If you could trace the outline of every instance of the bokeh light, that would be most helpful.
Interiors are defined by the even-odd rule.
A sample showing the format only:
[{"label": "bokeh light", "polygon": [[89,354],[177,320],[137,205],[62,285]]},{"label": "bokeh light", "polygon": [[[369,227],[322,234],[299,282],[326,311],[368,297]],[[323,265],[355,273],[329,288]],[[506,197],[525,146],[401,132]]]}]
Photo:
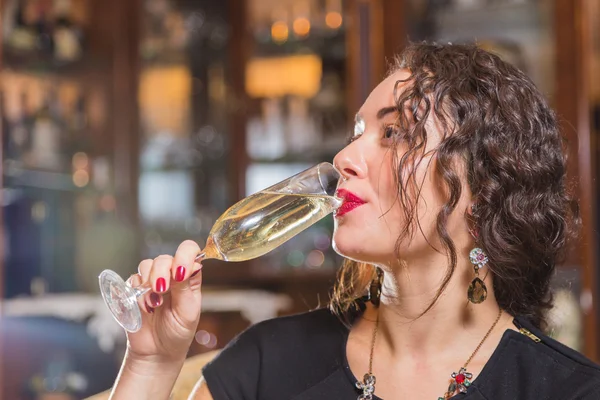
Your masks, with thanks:
[{"label": "bokeh light", "polygon": [[306,263],[307,267],[312,268],[318,268],[322,266],[324,262],[325,258],[324,254],[322,251],[318,250],[314,250],[310,252],[306,258]]},{"label": "bokeh light", "polygon": [[289,31],[288,27],[286,23],[281,21],[274,22],[271,28],[271,34],[273,41],[281,43],[287,41],[289,35]]},{"label": "bokeh light", "polygon": [[89,175],[86,170],[81,169],[77,169],[73,174],[73,182],[76,186],[81,188],[86,186],[89,182]]},{"label": "bokeh light", "polygon": [[72,160],[72,164],[74,169],[77,170],[81,169],[85,169],[87,168],[89,163],[89,159],[87,154],[83,152],[78,152],[73,155]]},{"label": "bokeh light", "polygon": [[310,22],[307,18],[302,17],[295,19],[293,23],[293,27],[294,33],[298,36],[303,37],[308,35],[311,27]]},{"label": "bokeh light", "polygon": [[288,264],[294,267],[298,267],[302,265],[304,263],[304,259],[305,259],[304,255],[301,251],[297,250],[293,250],[295,251],[292,251],[288,254],[287,259]]},{"label": "bokeh light", "polygon": [[341,14],[339,12],[333,11],[332,12],[328,12],[326,15],[325,21],[327,26],[332,29],[338,29],[341,27],[343,19]]},{"label": "bokeh light", "polygon": [[196,332],[195,337],[196,342],[201,345],[210,349],[216,348],[217,344],[217,339],[216,335],[205,330],[200,330]]},{"label": "bokeh light", "polygon": [[318,250],[324,251],[330,248],[331,244],[331,238],[328,234],[324,233],[318,233],[316,234],[315,234],[313,242],[315,246]]}]

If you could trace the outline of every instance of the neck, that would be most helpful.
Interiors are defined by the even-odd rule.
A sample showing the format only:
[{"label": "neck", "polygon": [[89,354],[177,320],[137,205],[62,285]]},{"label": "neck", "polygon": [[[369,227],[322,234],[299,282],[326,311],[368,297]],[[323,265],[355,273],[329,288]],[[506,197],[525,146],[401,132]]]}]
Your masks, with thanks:
[{"label": "neck", "polygon": [[377,339],[393,358],[423,358],[460,355],[466,359],[496,321],[499,313],[499,307],[495,299],[492,287],[492,278],[486,267],[480,271],[480,277],[486,284],[488,291],[487,299],[483,303],[477,304],[470,303],[467,298],[467,289],[474,276],[473,268],[468,259],[468,250],[465,257],[459,257],[456,269],[443,292],[431,307],[447,272],[438,266],[447,264],[445,257],[433,256],[428,260],[420,260],[416,263],[386,269],[382,290],[381,303],[378,308],[370,308],[365,316],[372,321],[379,317],[379,335]]}]

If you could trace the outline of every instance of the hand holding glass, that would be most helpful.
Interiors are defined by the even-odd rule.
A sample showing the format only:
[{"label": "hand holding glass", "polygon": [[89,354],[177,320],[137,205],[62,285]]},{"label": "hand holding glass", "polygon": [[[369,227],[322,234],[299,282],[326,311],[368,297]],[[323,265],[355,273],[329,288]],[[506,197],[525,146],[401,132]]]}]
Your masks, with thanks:
[{"label": "hand holding glass", "polygon": [[[343,203],[334,195],[341,175],[330,163],[321,163],[277,184],[241,200],[220,216],[211,229],[204,250],[196,257],[196,261],[207,259],[217,259],[227,261],[243,261],[253,259],[268,253],[335,210]],[[112,270],[104,270],[99,277],[100,290],[104,300],[118,323],[127,331],[134,332],[140,330],[142,320],[137,298],[148,292],[152,288],[149,282],[133,289]]]}]

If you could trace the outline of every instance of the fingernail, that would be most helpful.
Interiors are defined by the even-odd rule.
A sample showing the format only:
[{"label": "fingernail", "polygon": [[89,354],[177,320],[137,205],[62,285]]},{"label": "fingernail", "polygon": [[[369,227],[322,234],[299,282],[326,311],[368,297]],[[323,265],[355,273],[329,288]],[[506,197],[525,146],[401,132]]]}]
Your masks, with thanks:
[{"label": "fingernail", "polygon": [[146,311],[150,314],[154,313],[154,308],[151,307],[146,304]]},{"label": "fingernail", "polygon": [[156,293],[152,292],[150,295],[150,301],[153,307],[157,307],[160,306],[161,300],[160,295],[159,295]]},{"label": "fingernail", "polygon": [[161,277],[162,278],[158,278],[156,282],[156,291],[160,293],[165,292],[166,290],[166,283],[165,279]]},{"label": "fingernail", "polygon": [[200,269],[197,270],[191,274],[190,278],[195,277],[200,271]]},{"label": "fingernail", "polygon": [[186,269],[184,266],[180,266],[176,268],[175,280],[179,282],[183,281],[185,277]]}]

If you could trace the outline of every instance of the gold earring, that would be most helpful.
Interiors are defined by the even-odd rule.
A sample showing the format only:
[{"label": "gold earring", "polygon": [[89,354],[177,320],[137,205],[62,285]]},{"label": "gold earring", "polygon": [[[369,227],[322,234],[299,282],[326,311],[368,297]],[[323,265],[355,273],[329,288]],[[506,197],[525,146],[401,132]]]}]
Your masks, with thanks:
[{"label": "gold earring", "polygon": [[472,281],[469,286],[467,296],[469,301],[474,304],[479,304],[486,300],[487,296],[487,288],[484,282],[479,277],[479,270],[487,264],[489,260],[487,256],[482,249],[478,248],[474,248],[470,253],[470,260],[474,265],[475,278]]},{"label": "gold earring", "polygon": [[369,290],[369,300],[374,306],[378,307],[380,303],[380,299],[382,290],[383,272],[380,268],[376,267],[376,272],[377,276],[371,282]]}]

